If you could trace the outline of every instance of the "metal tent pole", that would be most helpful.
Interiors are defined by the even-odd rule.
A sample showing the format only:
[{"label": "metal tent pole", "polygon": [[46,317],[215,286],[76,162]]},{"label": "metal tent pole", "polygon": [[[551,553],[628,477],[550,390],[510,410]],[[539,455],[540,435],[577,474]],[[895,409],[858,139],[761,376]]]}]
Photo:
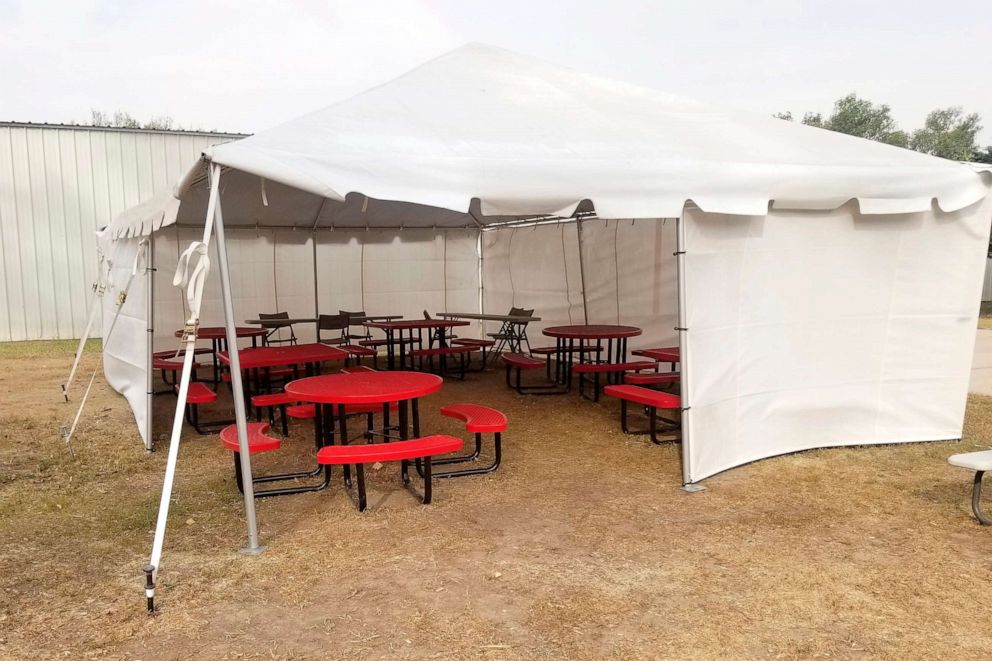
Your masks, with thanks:
[{"label": "metal tent pole", "polygon": [[691,451],[691,420],[690,407],[688,399],[691,393],[689,381],[690,374],[689,347],[689,339],[687,323],[686,292],[686,273],[685,258],[686,254],[685,217],[684,213],[676,219],[676,250],[678,305],[678,323],[677,330],[679,339],[681,419],[681,433],[683,488],[688,491],[696,491],[703,490],[703,486],[693,485],[690,467]]},{"label": "metal tent pole", "polygon": [[146,261],[146,389],[145,449],[150,452],[154,449],[153,432],[153,413],[154,393],[153,364],[154,342],[154,287],[155,273],[154,250],[154,227],[149,236]]},{"label": "metal tent pole", "polygon": [[[239,443],[239,458],[241,471],[243,476],[243,492],[248,535],[248,545],[241,551],[246,554],[254,555],[262,553],[264,549],[259,543],[254,498],[251,463],[247,433],[247,417],[244,396],[243,383],[237,339],[235,318],[221,204],[219,196],[215,207],[214,228],[217,238],[217,251],[219,263],[219,271],[224,311],[231,381]],[[215,166],[211,171],[212,181],[220,178],[220,168]]]},{"label": "metal tent pole", "polygon": [[582,295],[584,324],[589,324],[586,288],[586,273],[583,252],[583,222],[581,218],[576,218],[578,253],[580,269],[580,282]]}]

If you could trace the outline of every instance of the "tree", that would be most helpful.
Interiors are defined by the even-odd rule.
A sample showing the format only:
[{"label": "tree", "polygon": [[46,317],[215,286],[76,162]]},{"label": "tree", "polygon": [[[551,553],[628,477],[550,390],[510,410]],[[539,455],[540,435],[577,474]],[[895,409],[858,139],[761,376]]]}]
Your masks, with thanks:
[{"label": "tree", "polygon": [[130,128],[139,128],[165,130],[180,129],[180,127],[174,125],[173,119],[166,115],[154,117],[143,124],[125,111],[117,110],[112,117],[108,114],[98,110],[91,110],[91,119],[88,125],[99,127]]},{"label": "tree", "polygon": [[932,111],[927,117],[923,128],[913,132],[910,146],[914,150],[952,160],[963,161],[971,160],[977,152],[976,137],[982,127],[980,117],[976,112],[965,116],[961,107],[952,107]]},{"label": "tree", "polygon": [[787,121],[793,121],[793,116],[791,111],[783,111],[785,112],[774,113],[773,117]]},{"label": "tree", "polygon": [[974,162],[985,163],[992,164],[992,146],[988,146],[983,149],[975,149],[970,160]]},{"label": "tree", "polygon": [[831,130],[872,140],[904,147],[909,143],[908,134],[898,129],[895,121],[891,116],[890,106],[883,104],[876,105],[867,99],[863,99],[852,93],[840,99],[835,103],[833,112],[822,126]]},{"label": "tree", "polygon": [[822,128],[826,128],[823,118],[821,113],[816,113],[806,112],[803,118],[802,123],[806,125]]}]

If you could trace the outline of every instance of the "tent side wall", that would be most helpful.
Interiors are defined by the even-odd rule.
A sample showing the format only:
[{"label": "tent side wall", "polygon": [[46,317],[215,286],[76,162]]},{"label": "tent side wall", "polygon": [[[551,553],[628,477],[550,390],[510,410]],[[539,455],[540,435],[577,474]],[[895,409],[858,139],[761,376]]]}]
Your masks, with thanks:
[{"label": "tent side wall", "polygon": [[643,219],[638,220],[596,220],[583,222],[582,248],[589,323],[634,325],[642,329],[644,334],[630,340],[630,348],[678,346],[677,325],[678,295],[675,253],[676,249],[676,219]]},{"label": "tent side wall", "polygon": [[[140,238],[132,238],[109,242],[102,241],[104,253],[112,260],[107,289],[102,299],[102,324],[104,376],[108,384],[125,397],[135,416],[136,423],[143,440],[145,435],[147,371],[146,340],[147,334],[146,287],[145,272],[143,268],[131,278],[135,257],[139,249]],[[117,315],[119,297],[127,288],[127,295]],[[80,382],[75,388],[80,392],[87,384]]]},{"label": "tent side wall", "polygon": [[[581,260],[577,224],[573,222],[517,228],[506,228],[484,232],[483,265],[484,306],[487,312],[504,315],[511,306],[534,309],[542,321],[528,326],[528,335],[534,346],[549,344],[540,332],[547,326],[584,323],[636,325],[644,330],[643,334],[630,341],[630,348],[676,345],[677,294],[674,219],[606,220],[582,220]],[[489,324],[487,331],[495,331],[498,324]]]},{"label": "tent side wall", "polygon": [[[420,230],[351,232],[339,231],[248,230],[230,227],[226,238],[232,277],[233,302],[238,325],[262,312],[287,311],[291,317],[311,318],[317,312],[334,314],[340,309],[351,310],[365,309],[372,314],[401,314],[408,318],[420,317],[425,307],[432,312],[448,309],[473,312],[479,309],[478,232]],[[144,271],[135,277],[117,325],[104,349],[104,367],[108,383],[127,398],[140,429],[144,430],[146,380],[145,346],[146,326]],[[182,328],[188,314],[184,291],[171,285],[180,252],[202,236],[202,229],[171,226],[155,234],[155,350],[178,349],[179,343],[173,332]],[[117,294],[126,285],[139,240],[132,238],[114,241],[105,248],[106,255],[114,255],[113,286],[104,298],[104,327],[113,319]],[[212,268],[204,288],[200,326],[224,326],[223,310],[218,271]],[[315,326],[303,323],[293,329],[301,342],[315,341]],[[211,263],[218,264],[217,242],[210,242]]]},{"label": "tent side wall", "polygon": [[[541,321],[528,324],[527,333],[533,346],[547,345],[541,334],[543,328],[556,325],[584,323],[582,283],[579,258],[579,247],[575,223],[559,223],[517,228],[503,228],[483,233],[482,262],[483,308],[489,314],[506,314],[511,307],[533,309]],[[486,322],[484,332],[497,332],[500,323]]]},{"label": "tent side wall", "polygon": [[689,403],[692,433],[688,481],[696,481],[732,467],[766,457],[817,447],[956,439],[962,432],[992,208],[991,199],[952,213],[932,212],[881,216],[861,216],[853,203],[832,211],[772,211],[766,216],[743,217],[704,213],[694,207],[686,209],[686,268],[688,341],[691,348]]}]

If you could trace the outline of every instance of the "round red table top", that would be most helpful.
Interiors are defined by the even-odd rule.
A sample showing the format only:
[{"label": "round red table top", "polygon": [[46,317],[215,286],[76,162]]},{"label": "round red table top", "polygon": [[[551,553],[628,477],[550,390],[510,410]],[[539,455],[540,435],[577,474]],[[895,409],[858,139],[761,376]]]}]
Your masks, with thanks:
[{"label": "round red table top", "polygon": [[[200,327],[197,331],[197,337],[200,339],[224,339],[226,336],[226,327]],[[244,337],[263,336],[267,334],[268,330],[263,328],[243,327],[236,327],[236,337]],[[177,337],[182,337],[183,331],[178,329],[174,334]]]},{"label": "round red table top", "polygon": [[298,397],[303,401],[325,404],[363,404],[382,403],[413,399],[431,394],[439,390],[443,383],[442,378],[436,375],[418,372],[402,371],[384,371],[382,372],[362,372],[322,375],[295,380],[285,385],[285,392]]},{"label": "round red table top", "polygon": [[364,325],[368,327],[387,330],[392,329],[413,329],[446,328],[471,325],[469,321],[460,320],[430,319],[409,319],[407,320],[379,321],[364,322]]},{"label": "round red table top", "polygon": [[632,337],[641,335],[642,330],[638,327],[618,325],[567,325],[544,328],[543,334],[549,337],[579,339],[614,339]]}]

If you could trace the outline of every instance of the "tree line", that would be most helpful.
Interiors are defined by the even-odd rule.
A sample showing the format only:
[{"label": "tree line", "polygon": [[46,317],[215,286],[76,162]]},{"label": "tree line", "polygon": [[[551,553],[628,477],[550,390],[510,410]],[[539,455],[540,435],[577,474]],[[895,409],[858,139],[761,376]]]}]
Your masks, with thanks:
[{"label": "tree line", "polygon": [[[851,93],[836,101],[830,115],[825,117],[820,113],[807,112],[800,121],[804,124],[881,142],[952,160],[992,163],[992,145],[981,147],[977,144],[977,135],[982,130],[981,117],[976,113],[965,114],[961,107],[951,107],[935,110],[929,113],[922,127],[911,132],[901,130],[891,115],[891,108],[885,104],[877,104]],[[795,121],[791,111],[774,114],[777,118],[788,121]]]}]

